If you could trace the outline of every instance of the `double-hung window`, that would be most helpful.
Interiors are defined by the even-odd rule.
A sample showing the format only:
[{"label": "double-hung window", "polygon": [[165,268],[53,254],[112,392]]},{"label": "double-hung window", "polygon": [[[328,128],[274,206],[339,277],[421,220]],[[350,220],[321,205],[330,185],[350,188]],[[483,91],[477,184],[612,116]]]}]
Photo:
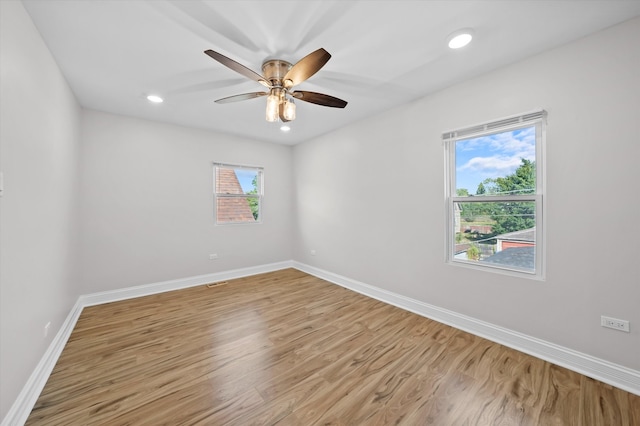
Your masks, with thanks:
[{"label": "double-hung window", "polygon": [[251,223],[260,223],[262,218],[261,214],[263,194],[263,168],[255,167],[214,163],[214,207],[216,224]]},{"label": "double-hung window", "polygon": [[543,279],[543,201],[544,191],[543,150],[545,135],[545,111],[534,112],[444,133],[443,137],[446,155],[447,262],[454,264]]}]

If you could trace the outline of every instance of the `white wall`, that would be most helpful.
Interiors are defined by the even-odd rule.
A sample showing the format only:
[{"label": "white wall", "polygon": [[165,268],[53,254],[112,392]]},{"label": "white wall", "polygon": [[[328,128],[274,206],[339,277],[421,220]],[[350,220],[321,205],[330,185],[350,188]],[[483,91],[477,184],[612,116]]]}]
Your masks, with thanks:
[{"label": "white wall", "polygon": [[[292,200],[291,147],[257,142],[216,133],[92,111],[84,110],[82,116],[82,277],[83,293],[90,293],[288,260],[292,258]],[[264,186],[263,223],[220,226],[213,224],[213,161],[264,167]],[[219,260],[209,260],[209,253],[218,253]]]},{"label": "white wall", "polygon": [[[0,200],[0,420],[4,417],[65,319],[78,295],[77,278],[78,250],[76,224],[78,220],[79,107],[65,80],[20,2],[16,1],[0,1],[0,168],[4,173],[4,194]],[[51,321],[49,337],[43,338],[44,325]]]},{"label": "white wall", "polygon": [[[640,49],[640,19],[635,19],[578,41],[445,90],[421,100],[295,147],[293,157],[297,223],[294,256],[298,261],[437,306],[530,335],[640,371],[640,263],[637,258],[638,183],[640,179]],[[543,282],[450,266],[444,263],[444,165],[441,132],[540,108],[548,110],[546,157],[548,190],[546,195],[547,279]],[[601,328],[599,323],[601,313],[631,321],[631,334]]]}]

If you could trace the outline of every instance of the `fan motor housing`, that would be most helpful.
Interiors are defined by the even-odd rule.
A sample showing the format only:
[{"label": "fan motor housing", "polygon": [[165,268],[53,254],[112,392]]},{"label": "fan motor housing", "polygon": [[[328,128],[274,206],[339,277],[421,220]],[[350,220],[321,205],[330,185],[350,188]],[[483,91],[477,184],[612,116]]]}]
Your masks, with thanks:
[{"label": "fan motor housing", "polygon": [[286,61],[275,59],[273,60],[269,60],[264,62],[262,66],[262,70],[264,78],[269,81],[273,85],[282,86],[282,80],[287,73],[291,68],[292,64]]}]

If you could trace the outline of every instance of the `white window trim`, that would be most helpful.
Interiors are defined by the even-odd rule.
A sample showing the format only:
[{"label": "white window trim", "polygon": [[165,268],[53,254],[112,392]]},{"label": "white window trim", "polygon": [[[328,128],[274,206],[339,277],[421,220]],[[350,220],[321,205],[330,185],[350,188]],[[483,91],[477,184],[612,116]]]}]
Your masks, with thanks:
[{"label": "white window trim", "polygon": [[[261,224],[263,220],[264,183],[264,168],[260,166],[241,165],[217,162],[213,162],[213,177],[212,181],[214,223],[217,226],[250,225]],[[218,194],[216,190],[216,168],[218,167],[256,171],[259,175],[258,182],[258,194]],[[258,220],[251,222],[244,221],[226,222],[219,222],[217,215],[217,198],[258,198]]]},{"label": "white window trim", "polygon": [[[545,153],[547,114],[545,110],[538,110],[528,113],[517,115],[452,131],[444,132],[442,136],[445,152],[445,222],[446,226],[445,235],[445,261],[451,265],[508,275],[538,280],[544,280],[546,275],[545,267],[546,247],[546,237],[544,221],[546,210],[544,202],[544,195],[546,190]],[[483,264],[454,258],[455,253],[454,216],[454,203],[459,202],[499,202],[501,201],[534,201],[536,206],[536,244],[535,271],[528,271],[492,264]],[[511,131],[532,126],[536,126],[536,193],[528,195],[501,196],[459,197],[455,195],[455,143],[459,140],[463,140],[485,135]]]}]

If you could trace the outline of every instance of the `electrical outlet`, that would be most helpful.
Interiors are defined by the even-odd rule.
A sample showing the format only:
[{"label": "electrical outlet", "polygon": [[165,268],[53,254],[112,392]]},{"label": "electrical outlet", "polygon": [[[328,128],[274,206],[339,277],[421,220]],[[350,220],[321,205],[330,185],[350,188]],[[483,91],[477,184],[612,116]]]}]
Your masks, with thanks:
[{"label": "electrical outlet", "polygon": [[618,319],[613,318],[605,316],[601,316],[601,326],[629,333],[630,331],[629,321]]},{"label": "electrical outlet", "polygon": [[311,249],[313,250],[310,250],[310,254],[313,256],[317,255],[316,254],[316,250],[315,249]]},{"label": "electrical outlet", "polygon": [[48,335],[51,324],[50,320],[44,327],[43,336],[44,337],[46,338]]},{"label": "electrical outlet", "polygon": [[209,257],[210,260],[216,260],[218,259],[218,255],[214,253],[212,254],[210,254]]}]

